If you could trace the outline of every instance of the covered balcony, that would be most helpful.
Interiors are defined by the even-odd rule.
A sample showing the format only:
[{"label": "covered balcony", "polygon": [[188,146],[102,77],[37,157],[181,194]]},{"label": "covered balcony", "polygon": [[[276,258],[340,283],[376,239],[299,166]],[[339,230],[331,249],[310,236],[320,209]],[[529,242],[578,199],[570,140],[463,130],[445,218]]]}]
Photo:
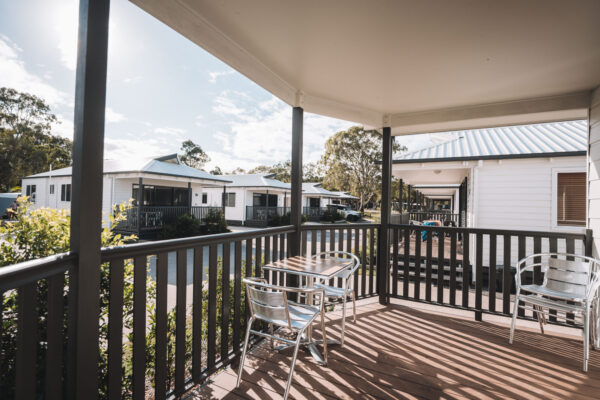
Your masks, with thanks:
[{"label": "covered balcony", "polygon": [[[600,361],[597,351],[592,351],[587,374],[581,371],[581,328],[570,322],[568,313],[551,314],[545,336],[535,331],[534,311],[522,309],[514,345],[508,345],[508,318],[514,305],[514,268],[518,260],[531,253],[561,251],[599,257],[600,238],[600,4],[596,1],[423,2],[321,1],[233,1],[229,2],[134,0],[137,5],[290,105],[292,115],[290,225],[274,228],[101,248],[102,177],[109,1],[81,0],[75,109],[70,252],[0,269],[0,292],[13,303],[2,314],[3,321],[16,320],[15,358],[3,361],[2,385],[17,399],[174,398],[267,398],[281,395],[287,353],[272,353],[265,342],[254,342],[242,387],[236,390],[230,365],[237,365],[248,314],[242,277],[258,277],[293,286],[294,280],[262,268],[274,260],[337,249],[357,255],[361,265],[355,273],[358,321],[347,325],[348,342],[342,347],[332,346],[330,364],[319,365],[301,355],[291,395],[296,398],[482,398],[597,398]],[[392,147],[394,136],[577,119],[588,121],[586,222],[578,231],[501,229],[490,227],[419,226],[391,223]],[[381,132],[381,223],[301,225],[304,111],[358,122]],[[331,311],[327,334],[339,335],[338,313]],[[527,282],[540,282],[540,270],[526,275]],[[48,307],[38,308],[39,299],[44,298]]]}]

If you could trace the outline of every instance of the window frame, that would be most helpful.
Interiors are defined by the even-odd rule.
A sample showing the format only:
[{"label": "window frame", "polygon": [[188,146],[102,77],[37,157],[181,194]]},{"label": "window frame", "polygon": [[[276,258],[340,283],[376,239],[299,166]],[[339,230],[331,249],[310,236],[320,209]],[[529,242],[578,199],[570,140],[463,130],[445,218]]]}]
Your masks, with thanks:
[{"label": "window frame", "polygon": [[67,183],[69,184],[61,184],[61,202],[71,202],[72,190],[71,183]]},{"label": "window frame", "polygon": [[[222,197],[224,201],[223,202],[225,207],[235,207],[236,205],[236,192],[224,192]],[[230,203],[232,203],[231,198],[233,198],[233,204]]]},{"label": "window frame", "polygon": [[552,176],[551,205],[552,203],[551,212],[552,229],[557,230],[579,232],[585,231],[588,223],[588,189],[586,184],[586,190],[585,209],[586,213],[585,220],[585,225],[558,225],[558,174],[563,173],[582,173],[586,175],[586,183],[587,181],[587,170],[585,166],[580,167],[566,167],[552,168]]},{"label": "window frame", "polygon": [[49,193],[50,195],[54,195],[55,193],[55,186],[54,184],[50,184],[49,187]]},{"label": "window frame", "polygon": [[201,204],[208,204],[208,193],[204,192],[203,192],[201,196]]}]

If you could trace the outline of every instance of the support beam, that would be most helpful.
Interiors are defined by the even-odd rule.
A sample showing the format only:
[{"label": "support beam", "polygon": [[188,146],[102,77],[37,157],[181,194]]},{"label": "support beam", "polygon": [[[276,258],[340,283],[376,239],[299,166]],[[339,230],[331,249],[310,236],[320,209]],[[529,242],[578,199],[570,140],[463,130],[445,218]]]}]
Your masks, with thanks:
[{"label": "support beam", "polygon": [[378,269],[377,273],[379,297],[379,303],[384,305],[389,303],[388,293],[389,285],[389,230],[391,199],[392,154],[393,143],[393,139],[391,135],[391,128],[384,126],[382,138],[383,139],[382,148],[382,192],[380,212],[381,212],[381,225],[378,237]]},{"label": "support beam", "polygon": [[301,233],[300,229],[302,220],[302,205],[301,201],[302,191],[302,166],[303,144],[303,108],[294,106],[292,118],[292,144],[291,167],[291,224],[295,227],[295,232],[289,236],[290,244],[289,248],[292,256],[300,255],[301,243]]},{"label": "support beam", "polygon": [[67,398],[94,399],[98,397],[99,316],[101,226],[103,171],[103,159],[109,18],[109,0],[80,0],[79,17],[78,48],[74,107],[74,130],[70,246],[72,251],[78,254],[77,266],[71,276],[74,303],[72,302],[75,331],[69,331],[69,337],[75,339],[69,342],[69,359],[67,369]]},{"label": "support beam", "polygon": [[144,191],[143,178],[140,177],[139,180],[138,184],[137,203],[137,228],[138,238],[139,238],[141,234],[142,220],[142,211],[144,200]]}]

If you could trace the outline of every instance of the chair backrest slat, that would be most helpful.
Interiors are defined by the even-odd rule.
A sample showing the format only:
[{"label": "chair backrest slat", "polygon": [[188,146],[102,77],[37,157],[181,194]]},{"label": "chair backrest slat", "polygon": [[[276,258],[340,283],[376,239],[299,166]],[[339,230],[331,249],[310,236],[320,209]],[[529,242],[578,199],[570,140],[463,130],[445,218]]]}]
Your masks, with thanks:
[{"label": "chair backrest slat", "polygon": [[253,318],[262,320],[281,326],[288,326],[288,313],[286,300],[284,298],[285,295],[283,291],[270,289],[256,285],[252,282],[246,282],[248,297]]},{"label": "chair backrest slat", "polygon": [[585,297],[586,292],[586,288],[589,282],[589,262],[573,261],[555,258],[548,258],[548,268],[546,272],[546,288],[553,290],[572,294],[578,297]]}]

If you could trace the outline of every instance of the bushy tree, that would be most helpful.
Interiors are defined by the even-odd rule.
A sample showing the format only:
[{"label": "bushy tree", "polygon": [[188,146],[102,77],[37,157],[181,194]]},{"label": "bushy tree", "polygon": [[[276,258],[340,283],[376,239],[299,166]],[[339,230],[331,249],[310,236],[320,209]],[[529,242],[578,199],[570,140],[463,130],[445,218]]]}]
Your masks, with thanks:
[{"label": "bushy tree", "polygon": [[180,158],[183,163],[188,166],[198,169],[202,169],[206,163],[210,161],[210,157],[208,155],[201,147],[190,140],[187,140],[182,143],[181,150],[183,153]]},{"label": "bushy tree", "polygon": [[13,89],[2,87],[0,91],[0,191],[8,191],[19,184],[20,178],[33,174],[46,171],[52,166],[53,170],[71,165],[72,142],[68,139],[51,134],[52,124],[56,123],[57,119],[43,99],[31,94],[19,92]]},{"label": "bushy tree", "polygon": [[[347,191],[360,198],[360,209],[363,209],[365,205],[372,200],[381,192],[381,166],[376,163],[382,159],[382,143],[381,136],[377,131],[366,130],[361,126],[354,126],[347,130],[338,132],[326,141],[324,154],[321,161],[325,169],[324,186],[329,189]],[[403,150],[402,146],[394,144],[393,152]]]}]

